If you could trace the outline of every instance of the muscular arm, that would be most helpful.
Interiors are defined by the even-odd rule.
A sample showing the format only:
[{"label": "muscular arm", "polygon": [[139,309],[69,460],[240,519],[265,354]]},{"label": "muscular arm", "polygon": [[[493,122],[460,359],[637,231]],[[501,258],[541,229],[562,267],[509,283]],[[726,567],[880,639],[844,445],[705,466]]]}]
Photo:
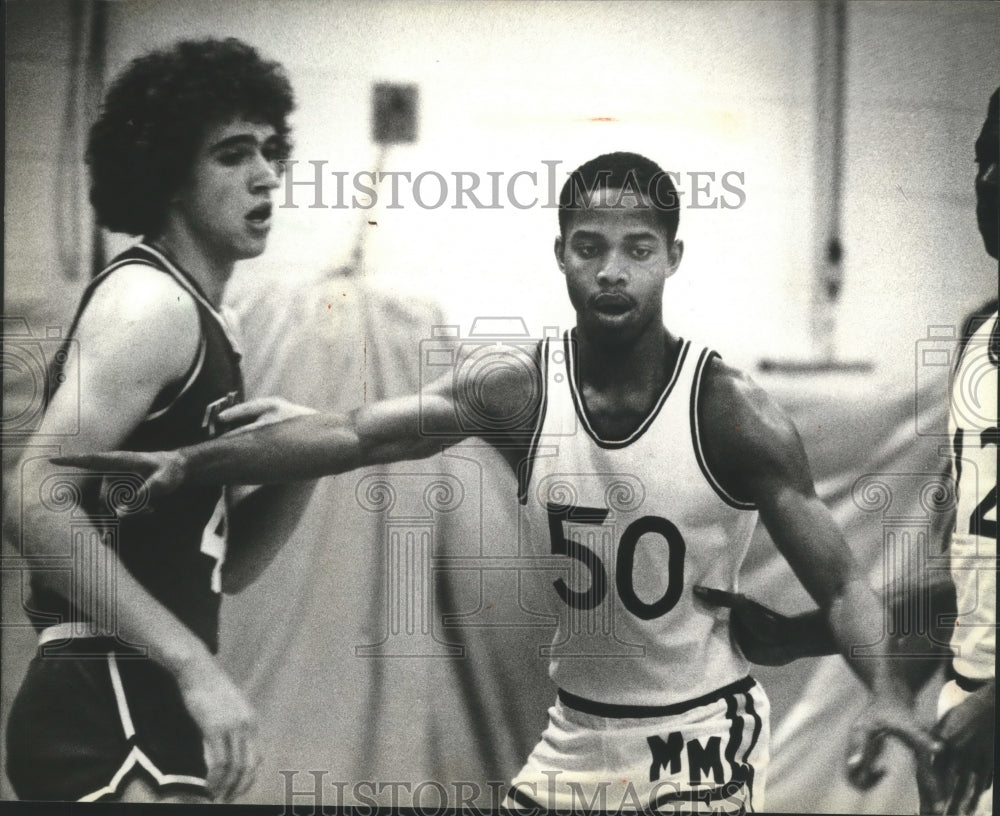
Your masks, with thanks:
[{"label": "muscular arm", "polygon": [[[8,486],[4,516],[6,534],[19,545],[29,564],[65,566],[59,573],[40,568],[32,575],[36,583],[49,591],[66,595],[65,571],[70,570],[69,600],[92,620],[110,622],[121,640],[142,646],[176,678],[186,704],[205,736],[210,791],[230,796],[240,786],[244,767],[226,758],[243,736],[252,716],[248,703],[215,661],[205,644],[149,593],[124,567],[113,549],[106,546],[94,525],[74,529],[75,539],[87,543],[71,558],[67,558],[67,515],[47,508],[42,493],[46,480],[55,476],[79,495],[95,484],[95,476],[69,473],[44,459],[26,459],[18,471],[22,483]],[[29,448],[55,443],[67,454],[88,450],[106,450],[119,446],[143,419],[162,388],[184,376],[196,354],[199,332],[197,310],[190,297],[161,273],[142,266],[121,268],[97,288],[76,329],[78,359],[69,363],[68,379],[79,381],[79,399],[65,387],[56,393]]]},{"label": "muscular arm", "polygon": [[[67,374],[70,381],[79,378],[80,400],[66,388],[57,392],[48,408],[40,428],[27,449],[54,439],[65,453],[116,448],[141,421],[162,387],[183,375],[196,353],[199,329],[193,300],[178,300],[178,288],[161,274],[139,266],[121,269],[97,289],[78,326],[75,339],[80,353]],[[117,593],[113,598],[105,592],[104,583],[89,569],[74,570],[71,581],[78,594],[74,600],[85,609],[98,610],[103,620],[117,620],[119,633],[128,641],[150,645],[163,665],[175,670],[201,653],[200,642],[137,583],[121,565],[113,551],[106,556],[117,577]],[[88,480],[36,459],[21,468],[23,505],[18,507],[13,493],[8,492],[7,510],[4,514],[8,535],[15,536],[28,558],[65,556],[66,516],[47,509],[42,500],[42,484],[56,473],[79,493],[93,486],[93,476]],[[64,584],[54,580],[51,572],[39,570],[34,579],[54,592],[66,592]],[[98,541],[98,529],[87,527],[83,540]],[[80,431],[76,434],[77,411]]]},{"label": "muscular arm", "polygon": [[[752,662],[768,665],[783,665],[799,658],[838,654],[837,642],[827,623],[825,610],[820,608],[796,615],[782,615],[741,594],[708,591],[702,588],[701,593],[706,601],[732,607],[734,632],[743,651]],[[915,630],[899,639],[897,650],[900,655],[919,654],[922,659],[906,661],[907,680],[912,690],[917,691],[923,687],[950,651],[946,644],[951,627],[940,624],[941,618],[955,612],[955,590],[949,576],[940,569],[927,573],[927,583],[918,588],[900,581],[885,588],[882,603],[891,615],[898,617],[909,611],[914,591],[928,592],[927,619],[935,640]],[[933,659],[927,659],[927,649],[933,650]]]},{"label": "muscular arm", "polygon": [[[744,654],[753,662],[764,665],[783,665],[798,659],[839,653],[838,643],[828,623],[826,610],[822,608],[792,616],[779,613],[741,594],[696,586],[696,592],[706,602],[730,607],[733,633]],[[942,622],[955,614],[955,589],[950,576],[944,569],[925,572],[920,588],[912,584],[912,578],[900,579],[884,588],[881,602],[888,615],[896,617],[911,614],[914,592],[927,593],[926,622],[930,630],[930,638],[922,626],[898,638],[893,645],[896,654],[903,656],[919,654],[919,658],[903,660],[899,665],[912,692],[917,693],[930,679],[950,652],[947,645],[952,625]],[[953,511],[935,514],[930,538],[946,547],[954,517]],[[950,465],[942,475],[942,483],[950,480]]]},{"label": "muscular arm", "polygon": [[540,401],[539,372],[532,356],[515,347],[507,347],[505,361],[496,352],[485,372],[472,365],[460,368],[458,376],[446,376],[420,393],[369,405],[345,414],[318,413],[245,429],[202,444],[154,454],[121,452],[64,457],[58,460],[65,464],[96,469],[129,468],[149,478],[153,490],[171,490],[181,483],[200,484],[272,484],[338,474],[365,466],[425,458],[470,437],[479,436],[502,447],[525,436]]},{"label": "muscular arm", "polygon": [[877,644],[884,639],[882,606],[849,550],[831,514],[816,495],[801,441],[792,423],[770,398],[747,378],[715,360],[707,378],[702,411],[708,460],[725,487],[739,498],[756,503],[762,520],[775,544],[811,596],[821,608],[825,627],[816,622],[818,630],[827,629],[837,648],[876,695],[897,696],[901,687],[885,658],[860,658],[853,653],[857,647]]},{"label": "muscular arm", "polygon": [[[321,413],[298,417],[177,450],[182,459],[185,482],[199,484],[269,484],[309,479],[346,472],[363,466],[424,458],[465,437],[456,419],[452,400],[447,392],[449,384],[441,382],[436,391],[385,401],[344,414]],[[420,426],[422,416],[442,430],[440,434],[425,433]]]}]

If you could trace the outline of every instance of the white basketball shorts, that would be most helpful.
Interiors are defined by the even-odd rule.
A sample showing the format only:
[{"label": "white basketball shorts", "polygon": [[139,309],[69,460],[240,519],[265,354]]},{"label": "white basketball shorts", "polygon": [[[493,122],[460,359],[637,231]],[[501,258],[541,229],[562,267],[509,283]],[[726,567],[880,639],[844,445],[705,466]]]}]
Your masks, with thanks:
[{"label": "white basketball shorts", "polygon": [[754,679],[748,677],[689,702],[659,707],[604,704],[578,698],[561,690],[549,713],[549,724],[519,774],[512,781],[506,806],[536,811],[654,811],[659,813],[738,814],[762,809],[765,777],[769,756],[769,701]]}]

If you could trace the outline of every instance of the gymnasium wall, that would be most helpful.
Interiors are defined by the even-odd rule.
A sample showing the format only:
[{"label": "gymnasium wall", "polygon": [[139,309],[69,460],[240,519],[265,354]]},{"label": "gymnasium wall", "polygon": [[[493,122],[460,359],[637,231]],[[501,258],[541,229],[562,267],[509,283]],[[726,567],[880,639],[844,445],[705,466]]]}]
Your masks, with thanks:
[{"label": "gymnasium wall", "polygon": [[[390,152],[383,169],[407,172],[497,172],[536,171],[544,188],[545,161],[560,161],[560,174],[601,150],[633,148],[682,173],[741,171],[746,201],[739,209],[685,209],[681,215],[686,261],[667,289],[667,317],[681,332],[707,337],[736,362],[751,366],[758,358],[798,356],[809,350],[808,292],[813,246],[814,53],[817,11],[811,3],[426,4],[247,0],[230,2],[132,0],[108,5],[107,74],[146,48],[184,36],[233,34],[255,44],[289,68],[300,103],[295,117],[297,172],[305,173],[314,159],[352,175],[375,167],[368,127],[370,84],[377,80],[416,82],[420,93],[420,140]],[[991,269],[980,252],[972,213],[971,144],[1000,69],[995,47],[999,21],[992,3],[859,3],[849,5],[847,29],[844,240],[846,277],[836,339],[843,354],[893,366],[928,323],[952,320],[991,289]],[[521,314],[532,328],[571,320],[551,253],[556,214],[545,207],[453,210],[454,196],[432,211],[409,201],[396,210],[309,209],[310,190],[298,189],[293,199],[303,206],[279,211],[268,253],[244,269],[246,279],[304,275],[348,260],[360,224],[367,219],[366,256],[374,280],[399,292],[432,292],[465,328],[477,313]],[[5,290],[8,302],[73,301],[81,279],[65,281],[55,239],[60,208],[87,215],[81,192],[67,189],[67,172],[56,161],[69,88],[70,4],[62,0],[8,2]],[[531,184],[522,178],[517,189],[529,201]],[[427,181],[425,198],[434,199],[435,184]]]},{"label": "gymnasium wall", "polygon": [[[745,204],[735,209],[683,209],[684,263],[667,287],[666,316],[671,328],[714,344],[729,360],[752,369],[760,358],[801,358],[810,347],[808,300],[815,247],[813,155],[817,137],[814,73],[817,8],[813,3],[408,3],[133,0],[107,5],[106,73],[113,76],[133,55],[180,37],[233,34],[285,63],[297,93],[295,173],[315,159],[349,175],[374,168],[377,154],[368,134],[371,82],[385,80],[419,84],[420,140],[389,152],[383,170],[500,173],[535,171],[544,200],[546,161],[560,161],[560,173],[607,149],[636,149],[672,170],[744,174]],[[835,339],[842,358],[872,360],[874,375],[769,383],[829,428],[831,411],[816,411],[830,393],[840,393],[853,410],[843,429],[865,426],[863,412],[897,411],[897,427],[907,422],[901,393],[913,379],[914,344],[935,324],[951,324],[996,291],[996,267],[982,251],[973,213],[972,148],[991,91],[1000,83],[1000,16],[994,3],[851,3],[847,17],[844,240],[846,277]],[[278,209],[268,252],[239,270],[229,298],[268,339],[255,349],[274,356],[252,360],[260,387],[301,386],[295,397],[341,395],[340,381],[319,384],[321,375],[375,377],[337,338],[362,336],[357,312],[333,327],[302,329],[320,295],[337,283],[322,273],[348,263],[359,228],[365,233],[365,282],[379,292],[368,301],[405,326],[392,346],[390,391],[412,385],[406,352],[441,314],[467,331],[477,315],[520,315],[532,331],[572,322],[552,255],[556,211],[544,207],[453,210],[454,192],[441,208],[314,209],[309,189],[294,193],[300,208]],[[73,86],[73,12],[70,0],[7,1],[4,316],[25,316],[36,332],[67,322],[87,272],[85,191],[78,182],[81,165],[59,137]],[[417,712],[406,733],[416,739],[429,716],[435,746],[409,749],[412,778],[446,778],[449,770],[423,758],[446,756],[448,724],[432,717],[433,699],[407,700],[398,689],[461,687],[441,677],[453,668],[415,669],[408,680],[386,663],[350,680],[364,697],[341,694],[319,717],[332,728],[306,733],[317,717],[280,692],[280,682],[302,681],[303,695],[322,696],[335,686],[336,659],[325,654],[322,677],[308,661],[328,634],[347,650],[363,640],[332,625],[302,634],[295,660],[256,666],[251,655],[229,655],[230,664],[247,671],[256,694],[273,703],[268,727],[304,735],[295,750],[308,757],[318,745],[340,758],[322,765],[350,778],[358,767],[390,779],[393,746],[370,743],[361,758],[341,756],[328,734],[373,727],[366,706],[383,704],[383,722]],[[492,729],[498,755],[474,754],[481,741],[454,751],[459,765],[472,758],[500,779],[544,718],[521,710],[549,696],[538,666],[502,665],[482,648],[476,655],[514,713]],[[276,571],[267,594],[230,605],[229,626],[256,607],[263,623],[252,635],[273,656],[275,632],[293,633],[300,603],[312,614],[347,603],[360,610],[374,603],[359,580],[349,599],[334,596],[343,581],[327,578],[329,595],[296,596]],[[5,629],[0,700],[5,712],[32,644],[30,631]],[[784,686],[778,673],[768,685],[777,713],[793,705],[803,670]],[[19,623],[20,584],[4,572],[4,623]],[[317,573],[313,549],[286,554],[287,575]],[[324,555],[337,570],[361,563],[364,548],[355,540],[352,549]],[[464,715],[475,725],[479,693],[463,689]],[[831,441],[811,427],[803,432],[812,453]],[[273,773],[255,801],[280,799]],[[67,255],[66,230],[79,230],[81,250]],[[286,345],[303,336],[316,343],[306,355]],[[417,299],[420,307],[392,311],[392,298]],[[514,692],[519,671],[534,672],[519,698]],[[324,370],[324,354],[337,355],[338,365]],[[5,410],[17,398],[5,382]],[[343,290],[364,297],[357,279]],[[324,517],[312,520],[316,529],[331,529]],[[125,243],[111,235],[109,252]],[[305,767],[296,756],[282,767]],[[855,508],[844,499],[845,522]],[[11,795],[0,779],[0,799]]]}]

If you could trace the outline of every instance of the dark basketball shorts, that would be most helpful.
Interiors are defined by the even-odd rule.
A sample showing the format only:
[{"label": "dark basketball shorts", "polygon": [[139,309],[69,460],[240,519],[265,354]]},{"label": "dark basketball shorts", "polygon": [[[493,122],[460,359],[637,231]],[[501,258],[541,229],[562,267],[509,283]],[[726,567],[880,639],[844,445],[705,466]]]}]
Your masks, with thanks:
[{"label": "dark basketball shorts", "polygon": [[147,657],[139,656],[102,637],[71,640],[75,656],[65,656],[68,650],[53,642],[41,647],[32,661],[11,709],[6,736],[6,771],[17,796],[25,800],[95,801],[102,799],[112,800],[136,774],[140,774],[163,794],[181,791],[205,795],[206,768],[200,731],[186,709],[174,678],[162,667]]}]

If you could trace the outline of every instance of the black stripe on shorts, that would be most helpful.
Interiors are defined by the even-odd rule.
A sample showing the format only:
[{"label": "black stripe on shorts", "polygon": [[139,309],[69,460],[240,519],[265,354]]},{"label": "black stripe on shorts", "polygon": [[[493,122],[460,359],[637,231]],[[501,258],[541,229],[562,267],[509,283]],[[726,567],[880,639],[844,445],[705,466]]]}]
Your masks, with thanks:
[{"label": "black stripe on shorts", "polygon": [[558,699],[568,707],[587,714],[609,718],[643,718],[672,716],[682,714],[701,706],[713,703],[729,695],[746,692],[757,684],[750,675],[740,680],[696,698],[682,702],[663,706],[635,705],[597,702],[580,697],[562,689],[558,689]]}]

